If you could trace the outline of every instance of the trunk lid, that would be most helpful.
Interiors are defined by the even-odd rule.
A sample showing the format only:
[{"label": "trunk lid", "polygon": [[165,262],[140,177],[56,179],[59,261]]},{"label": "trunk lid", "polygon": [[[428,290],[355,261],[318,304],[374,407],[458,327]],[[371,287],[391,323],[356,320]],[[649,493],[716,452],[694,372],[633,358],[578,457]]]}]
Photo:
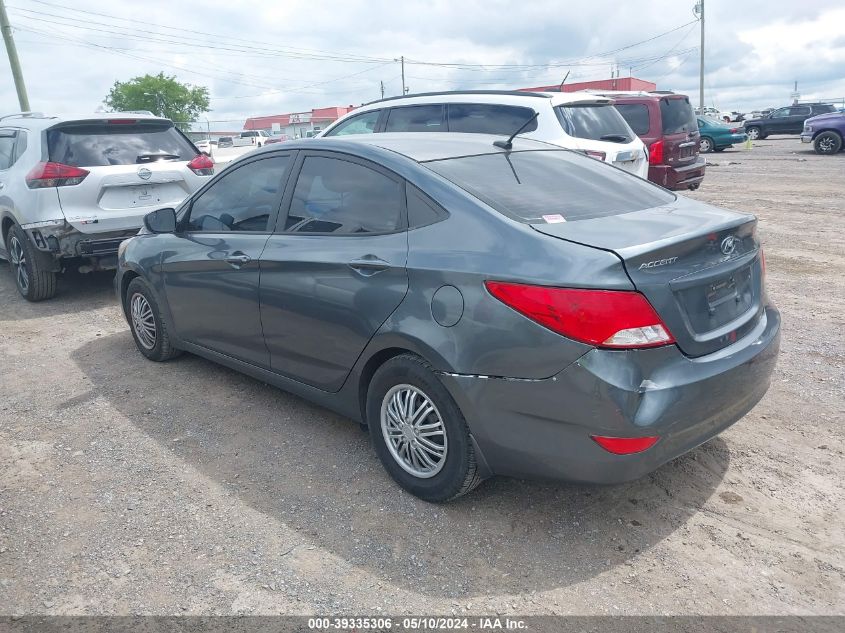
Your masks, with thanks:
[{"label": "trunk lid", "polygon": [[756,233],[756,218],[679,198],[677,203],[614,216],[551,224],[531,224],[534,229],[547,235],[612,252],[622,259],[628,274],[637,289],[645,295],[668,327],[683,353],[695,357],[712,353],[729,345],[753,329],[761,317],[764,305],[761,255]]}]

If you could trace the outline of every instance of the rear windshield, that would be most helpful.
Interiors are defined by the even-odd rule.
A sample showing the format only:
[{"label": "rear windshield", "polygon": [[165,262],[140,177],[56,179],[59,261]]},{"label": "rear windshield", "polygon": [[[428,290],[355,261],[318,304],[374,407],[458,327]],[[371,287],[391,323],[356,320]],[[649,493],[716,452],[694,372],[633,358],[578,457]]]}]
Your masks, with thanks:
[{"label": "rear windshield", "polygon": [[557,114],[563,128],[570,136],[587,139],[626,143],[633,140],[631,130],[619,112],[611,105],[579,105],[575,104],[555,107]]},{"label": "rear windshield", "polygon": [[161,159],[180,160],[191,160],[198,152],[170,123],[162,124],[113,124],[96,122],[88,124],[67,126],[48,129],[47,136],[50,160],[73,166],[86,167],[139,164]]},{"label": "rear windshield", "polygon": [[690,132],[697,129],[697,123],[691,106],[687,98],[679,98],[669,99],[665,98],[660,100],[660,105],[662,124],[662,130],[664,134],[672,134],[686,132]]},{"label": "rear windshield", "polygon": [[648,133],[650,126],[648,107],[644,104],[622,104],[618,103],[614,106],[622,116],[635,133],[641,136]]},{"label": "rear windshield", "polygon": [[[647,182],[604,163],[575,152],[551,150],[547,151],[529,151],[489,154],[428,162],[425,166],[451,181],[498,211],[514,219],[528,223],[545,223],[550,216],[562,216],[565,222],[617,215],[667,204],[675,200],[674,195]],[[561,221],[559,217],[553,217],[551,221]]]}]

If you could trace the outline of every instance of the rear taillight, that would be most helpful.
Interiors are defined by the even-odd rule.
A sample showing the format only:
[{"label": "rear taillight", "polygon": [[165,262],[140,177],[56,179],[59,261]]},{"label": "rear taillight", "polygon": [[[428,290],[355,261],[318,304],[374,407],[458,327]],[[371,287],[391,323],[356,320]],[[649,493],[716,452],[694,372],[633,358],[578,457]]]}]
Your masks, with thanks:
[{"label": "rear taillight", "polygon": [[659,440],[659,436],[652,436],[629,438],[625,438],[601,436],[591,436],[591,438],[604,449],[612,454],[622,455],[638,453],[646,450],[651,447]]},{"label": "rear taillight", "polygon": [[649,163],[655,165],[664,163],[664,140],[657,140],[649,146]]},{"label": "rear taillight", "polygon": [[89,173],[88,171],[75,166],[71,166],[55,162],[40,162],[24,177],[29,189],[56,187],[76,185],[82,182]]},{"label": "rear taillight", "polygon": [[676,342],[668,329],[644,296],[639,292],[560,288],[491,281],[484,283],[493,296],[518,312],[555,332],[584,343],[607,348],[642,348],[666,345]]},{"label": "rear taillight", "polygon": [[739,133],[739,129],[737,128],[732,128],[728,131],[730,131],[730,133],[735,134]]},{"label": "rear taillight", "polygon": [[186,165],[197,175],[206,176],[213,175],[214,171],[214,163],[211,158],[203,154],[199,154]]},{"label": "rear taillight", "polygon": [[588,156],[595,158],[601,161],[605,161],[606,157],[606,152],[601,151],[589,150],[584,150],[584,153]]}]

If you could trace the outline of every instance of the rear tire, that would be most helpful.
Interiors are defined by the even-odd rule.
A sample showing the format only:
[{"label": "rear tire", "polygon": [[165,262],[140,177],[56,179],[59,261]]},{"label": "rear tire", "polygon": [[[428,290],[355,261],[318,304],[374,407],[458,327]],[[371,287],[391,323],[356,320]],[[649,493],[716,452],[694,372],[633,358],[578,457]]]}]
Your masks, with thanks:
[{"label": "rear tire", "polygon": [[407,491],[424,500],[431,502],[444,502],[468,493],[481,482],[467,425],[459,408],[431,368],[423,359],[411,354],[404,354],[390,359],[376,371],[369,385],[366,410],[368,424],[373,445],[384,467],[394,480]]},{"label": "rear tire", "polygon": [[760,128],[756,126],[751,126],[745,129],[749,139],[754,140],[765,138]]},{"label": "rear tire", "polygon": [[137,347],[144,356],[150,360],[158,362],[166,361],[180,355],[182,351],[175,348],[171,344],[167,325],[156,298],[147,282],[139,277],[135,277],[129,284],[124,299],[131,331]]},{"label": "rear tire", "polygon": [[819,134],[814,141],[814,148],[817,154],[826,155],[836,154],[842,150],[843,143],[843,139],[838,133],[831,131],[827,131]]},{"label": "rear tire", "polygon": [[18,225],[10,227],[6,239],[6,249],[8,254],[11,271],[15,278],[16,287],[23,298],[32,302],[37,302],[55,297],[57,287],[57,276],[55,272],[49,269],[51,256],[38,251],[32,244],[28,236]]}]

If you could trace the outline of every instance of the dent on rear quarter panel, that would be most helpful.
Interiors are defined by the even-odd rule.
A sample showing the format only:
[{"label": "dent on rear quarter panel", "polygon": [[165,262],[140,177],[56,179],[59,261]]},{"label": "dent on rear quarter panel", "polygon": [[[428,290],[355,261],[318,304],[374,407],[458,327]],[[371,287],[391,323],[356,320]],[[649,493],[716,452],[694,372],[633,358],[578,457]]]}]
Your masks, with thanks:
[{"label": "dent on rear quarter panel", "polygon": [[[553,376],[592,348],[559,335],[523,316],[491,296],[483,285],[486,280],[500,280],[541,285],[573,287],[596,287],[629,290],[633,288],[619,259],[611,253],[538,234],[529,226],[509,219],[461,192],[441,191],[438,201],[450,212],[450,217],[438,223],[410,231],[408,260],[409,290],[404,301],[384,324],[372,343],[374,349],[380,346],[379,337],[401,337],[420,347],[429,347],[432,352],[428,360],[438,371],[524,379],[541,379]],[[464,307],[460,321],[448,327],[438,324],[432,315],[432,299],[436,291],[446,285],[455,286],[462,295]]]}]

